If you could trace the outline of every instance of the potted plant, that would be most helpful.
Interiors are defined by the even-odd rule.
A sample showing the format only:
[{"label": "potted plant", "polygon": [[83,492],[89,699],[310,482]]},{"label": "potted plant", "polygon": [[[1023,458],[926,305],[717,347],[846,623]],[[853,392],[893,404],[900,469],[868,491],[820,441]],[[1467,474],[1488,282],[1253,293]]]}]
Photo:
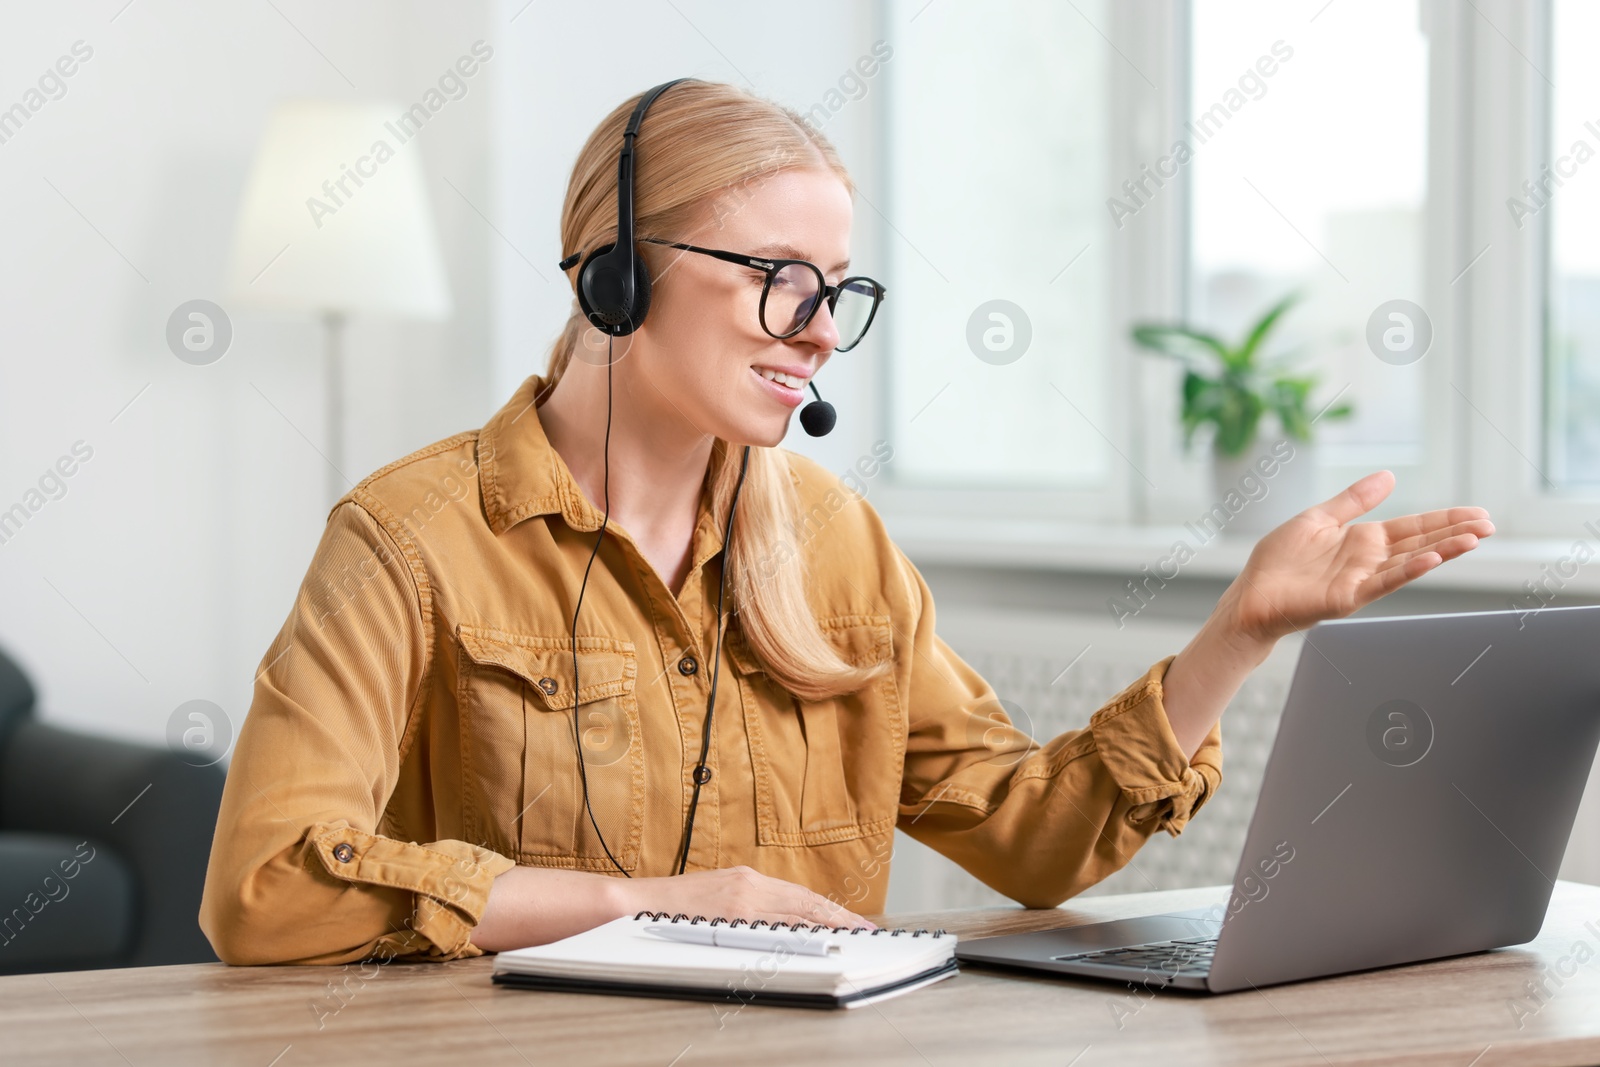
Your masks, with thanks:
[{"label": "potted plant", "polygon": [[[1212,426],[1213,525],[1234,533],[1261,534],[1317,501],[1312,443],[1313,420],[1347,418],[1354,409],[1344,402],[1317,414],[1310,401],[1319,377],[1291,370],[1301,354],[1298,350],[1264,359],[1264,345],[1284,314],[1301,298],[1292,292],[1264,313],[1237,345],[1229,345],[1213,334],[1185,325],[1139,324],[1130,331],[1134,342],[1154,353],[1180,362],[1185,368],[1180,391],[1184,448],[1189,451],[1200,427]],[[1275,426],[1265,433],[1262,421],[1270,417]]]}]

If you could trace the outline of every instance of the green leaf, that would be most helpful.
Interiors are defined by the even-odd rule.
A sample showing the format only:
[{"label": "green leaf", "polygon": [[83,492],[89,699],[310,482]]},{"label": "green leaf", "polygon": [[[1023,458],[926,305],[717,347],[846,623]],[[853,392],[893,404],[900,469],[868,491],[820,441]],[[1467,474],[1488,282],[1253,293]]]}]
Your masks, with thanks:
[{"label": "green leaf", "polygon": [[1216,381],[1191,371],[1186,373],[1183,382],[1182,426],[1184,433],[1184,446],[1186,450],[1191,448],[1194,434],[1202,424],[1217,421],[1223,391]]},{"label": "green leaf", "polygon": [[1297,404],[1281,404],[1274,407],[1282,428],[1289,437],[1302,441],[1310,440],[1311,433],[1311,423],[1303,407]]},{"label": "green leaf", "polygon": [[1353,404],[1346,402],[1337,405],[1323,412],[1320,419],[1340,419],[1348,417],[1352,415],[1354,411]]},{"label": "green leaf", "polygon": [[1224,399],[1223,409],[1218,420],[1218,430],[1215,447],[1222,455],[1235,456],[1242,454],[1255,439],[1257,427],[1264,408],[1261,398],[1252,391],[1230,391]]},{"label": "green leaf", "polygon": [[1316,384],[1316,376],[1279,377],[1272,381],[1272,390],[1280,403],[1292,405],[1303,409],[1308,401],[1310,393]]},{"label": "green leaf", "polygon": [[1196,355],[1208,352],[1226,365],[1229,353],[1223,342],[1212,334],[1182,326],[1153,324],[1142,324],[1132,328],[1131,337],[1139,345],[1161,355],[1188,361]]},{"label": "green leaf", "polygon": [[1279,320],[1302,296],[1297,292],[1291,292],[1270,309],[1256,324],[1247,338],[1235,355],[1238,367],[1245,368],[1252,366],[1257,350]]}]

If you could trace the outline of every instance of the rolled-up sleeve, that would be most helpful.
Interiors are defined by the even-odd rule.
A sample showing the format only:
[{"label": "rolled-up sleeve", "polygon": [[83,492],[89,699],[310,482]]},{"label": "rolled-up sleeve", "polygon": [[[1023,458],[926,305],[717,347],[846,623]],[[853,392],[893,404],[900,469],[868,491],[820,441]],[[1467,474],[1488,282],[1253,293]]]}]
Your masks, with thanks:
[{"label": "rolled-up sleeve", "polygon": [[1177,835],[1218,786],[1221,780],[1220,721],[1214,725],[1193,757],[1186,759],[1174,735],[1162,703],[1162,681],[1175,656],[1167,656],[1090,717],[1090,730],[1095,739],[1095,754],[1132,804],[1123,816],[1129,825]]},{"label": "rolled-up sleeve", "polygon": [[907,748],[898,827],[953,860],[990,887],[1029,907],[1053,907],[1125,866],[1144,843],[1160,829],[1176,836],[1221,784],[1220,723],[1215,724],[1192,758],[1186,758],[1170,727],[1162,701],[1162,682],[1173,655],[1163,659],[1092,714],[1088,726],[1037,744],[1010,720],[993,689],[934,632],[934,603],[922,575],[896,550],[914,604],[922,605],[913,631]]},{"label": "rolled-up sleeve", "polygon": [[398,779],[402,740],[418,708],[431,654],[415,552],[405,550],[362,506],[348,499],[333,510],[289,616],[264,658],[230,764],[207,873],[199,923],[222,961],[235,964],[300,963],[337,964],[372,958],[449,959],[482,954],[470,941],[495,877],[514,866],[514,860],[461,840],[412,843],[379,833],[379,825]]}]

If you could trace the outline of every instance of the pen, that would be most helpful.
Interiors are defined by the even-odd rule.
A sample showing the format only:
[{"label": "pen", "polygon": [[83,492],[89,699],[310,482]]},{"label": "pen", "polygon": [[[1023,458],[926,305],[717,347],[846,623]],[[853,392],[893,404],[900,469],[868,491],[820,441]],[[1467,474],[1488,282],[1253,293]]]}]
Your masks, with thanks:
[{"label": "pen", "polygon": [[645,932],[664,939],[687,943],[769,952],[787,948],[798,954],[824,956],[841,951],[839,942],[829,939],[818,939],[808,933],[796,939],[792,931],[771,931],[689,926],[652,925],[645,927]]}]

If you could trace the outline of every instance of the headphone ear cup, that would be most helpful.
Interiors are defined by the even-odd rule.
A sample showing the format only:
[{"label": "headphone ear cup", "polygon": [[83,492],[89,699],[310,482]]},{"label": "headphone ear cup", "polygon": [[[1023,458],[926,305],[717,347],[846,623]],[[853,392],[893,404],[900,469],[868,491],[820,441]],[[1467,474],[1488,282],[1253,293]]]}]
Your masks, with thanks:
[{"label": "headphone ear cup", "polygon": [[624,294],[620,274],[609,254],[615,245],[606,245],[594,251],[585,261],[578,276],[576,289],[580,307],[593,326],[603,331],[609,331],[620,315]]},{"label": "headphone ear cup", "polygon": [[643,256],[636,254],[633,263],[633,298],[629,307],[624,281],[627,265],[623,256],[616,254],[614,244],[599,248],[585,262],[578,277],[577,292],[580,307],[593,326],[612,337],[630,335],[642,322],[650,304],[650,275]]}]

